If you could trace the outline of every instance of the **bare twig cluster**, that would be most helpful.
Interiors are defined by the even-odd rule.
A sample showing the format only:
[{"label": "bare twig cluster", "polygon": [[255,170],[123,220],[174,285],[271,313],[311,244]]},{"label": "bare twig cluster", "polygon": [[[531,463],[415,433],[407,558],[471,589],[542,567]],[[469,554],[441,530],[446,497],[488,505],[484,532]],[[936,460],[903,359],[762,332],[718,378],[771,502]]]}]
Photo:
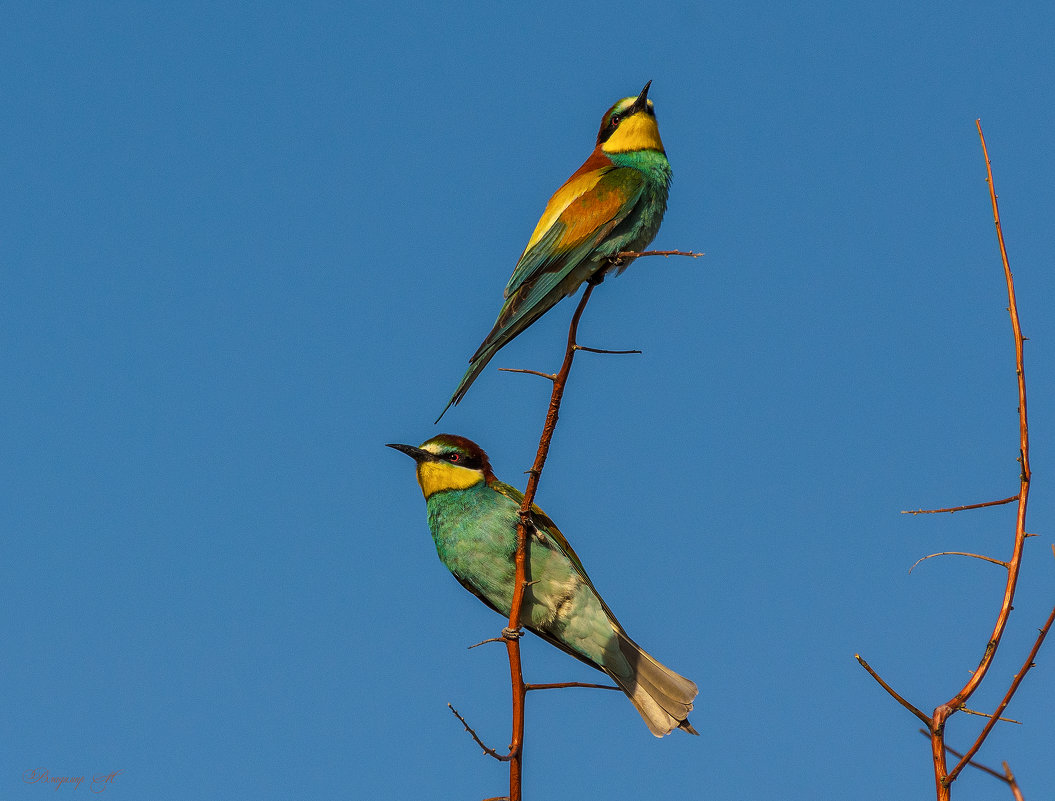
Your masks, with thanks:
[{"label": "bare twig cluster", "polygon": [[[1012,554],[1008,561],[962,552],[944,552],[982,559],[1003,566],[1007,572],[1006,585],[994,628],[985,647],[981,661],[968,682],[950,700],[938,705],[929,716],[910,703],[881,678],[864,659],[857,655],[858,661],[891,696],[923,722],[931,742],[937,801],[949,801],[953,783],[967,764],[976,764],[971,761],[1001,716],[1029,669],[1055,617],[1055,608],[1042,628],[1031,651],[994,713],[984,715],[989,719],[970,748],[962,755],[945,745],[945,723],[957,711],[969,712],[966,703],[987,675],[1006,627],[1012,609],[1026,537],[1025,522],[1030,479],[1028,423],[1026,409],[1026,388],[1023,353],[1024,338],[1021,331],[1012,275],[1005,247],[990,162],[980,121],[976,121],[986,164],[988,185],[1008,293],[1009,310],[1014,338],[1019,404],[1019,493],[1003,500],[940,509],[916,510],[910,514],[949,513],[1017,502],[1018,508]],[[1007,781],[1016,799],[1023,798],[1013,775],[1005,762],[1003,776],[989,768],[981,768]],[[946,754],[951,754],[960,760],[949,770]]]}]

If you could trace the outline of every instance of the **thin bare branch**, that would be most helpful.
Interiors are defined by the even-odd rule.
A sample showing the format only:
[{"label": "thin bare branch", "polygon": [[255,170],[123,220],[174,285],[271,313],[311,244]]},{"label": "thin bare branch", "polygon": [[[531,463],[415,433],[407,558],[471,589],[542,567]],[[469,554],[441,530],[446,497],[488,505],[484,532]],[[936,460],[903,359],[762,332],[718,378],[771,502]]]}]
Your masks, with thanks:
[{"label": "thin bare branch", "polygon": [[[998,779],[1006,782],[1007,780],[1005,776],[999,772],[976,761],[972,760],[968,763],[975,768],[991,775]],[[963,754],[956,750],[946,744],[945,750],[957,758],[962,758]],[[919,733],[930,739],[932,735],[926,729],[918,729]]]},{"label": "thin bare branch", "polygon": [[1006,568],[1009,568],[1009,563],[1005,561],[982,555],[973,553],[954,551],[949,551],[930,554],[919,559],[910,567],[908,572],[911,573],[915,566],[926,560],[937,556],[946,555],[958,555],[976,558],[985,561],[1000,565]]},{"label": "thin bare branch", "polygon": [[579,345],[574,345],[576,351],[583,351],[600,354],[621,355],[640,354],[643,352],[637,349],[625,350],[618,350],[600,349]]},{"label": "thin bare branch", "polygon": [[573,682],[566,682],[564,683],[536,684],[531,684],[525,685],[525,690],[529,691],[534,690],[562,689],[567,688],[589,688],[609,690],[620,690],[620,688],[612,685],[606,685],[589,683]]},{"label": "thin bare branch", "polygon": [[470,650],[485,644],[490,643],[501,643],[505,641],[505,638],[501,637],[494,638],[490,638],[474,644],[467,647],[467,650]]},{"label": "thin bare branch", "polygon": [[950,700],[934,709],[930,731],[937,801],[948,801],[951,797],[951,784],[985,740],[1020,683],[1024,670],[1015,678],[1010,690],[993,716],[989,718],[972,747],[951,772],[947,770],[946,751],[944,740],[945,723],[950,716],[962,708],[980,685],[992,664],[1012,610],[1026,537],[1026,513],[1030,480],[1028,424],[1024,364],[1024,337],[1021,330],[1013,280],[1003,236],[991,164],[980,120],[975,120],[986,165],[986,176],[1008,296],[1008,309],[1013,334],[1018,394],[1020,484],[1019,493],[1005,502],[1017,501],[1017,513],[1012,555],[1007,564],[1007,577],[1004,593],[995,623],[978,666],[964,686]]},{"label": "thin bare branch", "polygon": [[528,472],[528,479],[520,509],[516,537],[514,590],[507,627],[503,632],[509,661],[512,697],[512,735],[508,759],[510,766],[510,801],[522,801],[523,748],[525,721],[525,700],[527,691],[523,678],[519,638],[512,635],[520,630],[520,619],[525,589],[530,583],[527,578],[528,543],[533,527],[531,523],[531,509],[546,460],[558,418],[560,405],[575,354],[575,342],[579,321],[596,285],[594,281],[588,282],[570,323],[564,360],[559,371],[554,376],[525,370],[509,370],[513,372],[526,372],[548,378],[553,382],[550,403],[533,465]]},{"label": "thin bare branch", "polygon": [[619,252],[609,260],[618,263],[625,259],[653,256],[662,256],[666,257],[673,256],[681,256],[694,258],[698,258],[707,254],[699,252],[672,250],[653,250],[640,252],[630,251]]},{"label": "thin bare branch", "polygon": [[949,508],[933,509],[902,510],[901,514],[909,514],[913,515],[926,514],[953,513],[960,511],[983,508],[1007,504],[1018,500],[1020,495],[1015,495],[1004,499]]},{"label": "thin bare branch", "polygon": [[924,713],[915,707],[902,697],[879,676],[876,672],[859,654],[855,654],[855,657],[871,676],[896,700],[903,706],[914,714],[929,727],[932,725],[931,719]]},{"label": "thin bare branch", "polygon": [[1034,665],[1034,660],[1043,642],[1055,619],[1055,607],[1042,627],[1026,660],[1021,668],[1014,678],[1007,692],[979,735],[975,742],[953,770],[948,773],[948,780],[951,784],[967,762],[976,753],[1009,703],[1027,673]]},{"label": "thin bare branch", "polygon": [[528,369],[516,368],[498,368],[499,371],[534,375],[540,377],[545,378],[551,381],[555,381],[557,377],[556,375]]},{"label": "thin bare branch", "polygon": [[[1026,388],[1024,368],[1024,342],[1019,319],[1013,279],[1003,238],[996,192],[987,148],[979,119],[976,124],[986,164],[986,175],[1008,295],[1008,307],[1013,333],[1018,391],[1020,485],[1013,552],[1007,568],[1008,574],[1004,594],[995,624],[978,667],[961,690],[947,702],[935,708],[933,716],[932,747],[938,801],[947,801],[950,797],[950,786],[971,756],[979,749],[1017,688],[1025,671],[1020,672],[993,717],[989,719],[967,755],[950,773],[947,769],[943,743],[944,725],[947,718],[964,705],[984,679],[993,661],[1012,609],[1026,536],[1025,526],[1030,477]],[[1034,648],[1034,653],[1043,637],[1043,633]]]},{"label": "thin bare branch", "polygon": [[465,729],[472,737],[475,742],[483,749],[484,753],[492,757],[501,762],[509,762],[512,758],[512,754],[503,755],[498,753],[495,749],[489,747],[483,743],[473,728],[469,726],[465,719],[452,705],[448,703],[448,707],[453,713],[462,723]]},{"label": "thin bare branch", "polygon": [[1005,777],[1012,791],[1015,801],[1024,801],[1024,797],[1018,785],[1015,777],[1006,761],[1002,762],[1005,773]]},{"label": "thin bare branch", "polygon": [[[965,706],[961,706],[959,710],[965,713],[988,718],[994,717],[990,714],[970,709]],[[1012,723],[1018,725],[1022,725],[1020,721],[1005,717],[998,717],[999,721]]]}]

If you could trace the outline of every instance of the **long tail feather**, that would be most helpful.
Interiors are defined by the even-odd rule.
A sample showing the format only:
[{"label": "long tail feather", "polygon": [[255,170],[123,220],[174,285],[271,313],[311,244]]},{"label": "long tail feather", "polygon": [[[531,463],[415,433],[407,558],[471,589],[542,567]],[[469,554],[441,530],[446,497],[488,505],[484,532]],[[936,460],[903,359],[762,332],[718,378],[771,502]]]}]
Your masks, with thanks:
[{"label": "long tail feather", "polygon": [[462,400],[473,383],[496,353],[531,325],[564,296],[561,292],[555,291],[552,297],[547,296],[543,301],[525,309],[517,308],[519,304],[519,295],[506,301],[494,327],[470,360],[470,365],[444,409],[435,422],[438,423],[451,406],[456,405]]},{"label": "long tail feather", "polygon": [[680,728],[693,735],[699,735],[688,721],[688,714],[693,708],[693,700],[699,691],[695,683],[658,662],[622,632],[618,630],[619,647],[633,670],[632,677],[628,681],[612,674],[613,679],[619,684],[655,736],[660,737],[670,733],[676,728]]}]

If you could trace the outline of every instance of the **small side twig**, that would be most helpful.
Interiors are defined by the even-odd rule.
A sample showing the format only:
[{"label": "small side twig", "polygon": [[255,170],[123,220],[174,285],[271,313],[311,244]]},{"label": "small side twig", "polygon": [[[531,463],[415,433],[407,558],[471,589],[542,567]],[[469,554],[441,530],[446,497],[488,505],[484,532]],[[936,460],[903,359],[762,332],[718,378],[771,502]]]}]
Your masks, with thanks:
[{"label": "small side twig", "polygon": [[1002,765],[1004,769],[1004,777],[1012,791],[1015,801],[1024,801],[1023,795],[1018,785],[1015,777],[1006,761],[1002,761]]},{"label": "small side twig", "polygon": [[[965,706],[961,706],[958,710],[968,714],[989,718],[996,717],[988,713],[973,710]],[[1020,721],[1005,717],[998,717],[997,720],[1004,722],[1012,723],[1018,725],[1022,725]]]},{"label": "small side twig", "polygon": [[462,723],[465,729],[471,736],[476,743],[483,749],[484,753],[492,757],[501,762],[507,762],[511,760],[513,755],[509,754],[506,755],[500,754],[494,749],[487,746],[480,738],[475,731],[467,722],[463,716],[448,702],[448,707],[453,713]]},{"label": "small side twig", "polygon": [[633,251],[618,252],[611,260],[618,263],[621,259],[654,256],[662,256],[666,257],[673,256],[682,256],[694,258],[698,258],[707,254],[700,252],[673,250],[654,250],[637,252]]},{"label": "small side twig", "polygon": [[639,349],[619,350],[601,349],[578,345],[574,345],[576,351],[583,351],[600,354],[617,355],[641,354],[643,352]]},{"label": "small side twig", "polygon": [[610,690],[620,690],[620,688],[612,685],[606,685],[590,683],[574,682],[565,682],[563,683],[535,684],[525,685],[525,691],[572,688],[588,688]]},{"label": "small side twig", "polygon": [[499,371],[514,373],[528,374],[533,375],[553,381],[556,381],[557,377],[555,374],[546,373],[539,371],[521,368],[498,368]]},{"label": "small side twig", "polygon": [[855,657],[865,670],[896,700],[903,706],[914,714],[929,727],[932,725],[932,721],[927,715],[907,701],[879,676],[877,673],[859,654],[855,654]]},{"label": "small side twig", "polygon": [[937,556],[946,555],[958,555],[976,558],[981,560],[1000,565],[1006,568],[1010,566],[1008,562],[979,554],[965,552],[951,551],[930,554],[919,559],[910,567],[908,572],[911,573],[915,566],[926,560]]},{"label": "small side twig", "polygon": [[483,640],[467,647],[467,651],[489,643],[501,643],[505,641],[505,638],[501,637],[496,637]]},{"label": "small side twig", "polygon": [[901,514],[911,514],[913,515],[924,514],[955,513],[955,512],[989,507],[1007,504],[1019,500],[1020,495],[1016,495],[999,500],[980,503],[947,508],[935,509],[902,510]]}]

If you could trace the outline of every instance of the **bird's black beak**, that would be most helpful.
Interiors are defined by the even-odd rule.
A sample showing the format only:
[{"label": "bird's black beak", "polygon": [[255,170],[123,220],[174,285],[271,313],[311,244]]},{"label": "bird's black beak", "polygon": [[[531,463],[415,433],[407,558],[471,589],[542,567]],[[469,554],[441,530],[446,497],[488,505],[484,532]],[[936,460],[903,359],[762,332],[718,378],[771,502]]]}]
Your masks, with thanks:
[{"label": "bird's black beak", "polygon": [[434,458],[433,454],[420,448],[414,446],[403,444],[394,444],[390,443],[385,446],[401,451],[412,458],[417,462],[419,462]]},{"label": "bird's black beak", "polygon": [[652,81],[650,79],[643,88],[631,108],[631,113],[639,111],[644,111],[647,107],[647,96]]}]

